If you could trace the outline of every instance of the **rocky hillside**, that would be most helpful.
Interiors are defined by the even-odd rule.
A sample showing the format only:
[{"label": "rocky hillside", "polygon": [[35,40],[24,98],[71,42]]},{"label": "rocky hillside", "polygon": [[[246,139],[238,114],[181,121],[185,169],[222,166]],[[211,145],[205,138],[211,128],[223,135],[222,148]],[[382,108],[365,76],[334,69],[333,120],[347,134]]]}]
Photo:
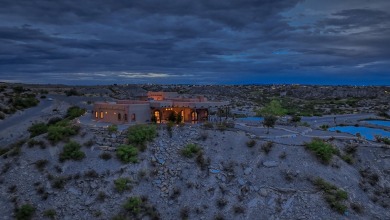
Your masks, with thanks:
[{"label": "rocky hillside", "polygon": [[0,203],[2,219],[10,219],[24,217],[29,214],[35,219],[217,219],[390,219],[389,148],[380,146],[374,147],[361,141],[332,139],[325,141],[338,149],[339,154],[331,155],[329,162],[321,160],[304,146],[304,142],[310,142],[312,138],[302,137],[279,139],[261,139],[255,135],[234,129],[226,130],[222,129],[206,128],[200,125],[173,126],[171,133],[163,125],[157,128],[157,137],[146,144],[146,149],[127,158],[129,163],[120,162],[114,149],[131,140],[125,132],[111,132],[105,128],[94,128],[83,126],[77,135],[70,138],[81,146],[73,148],[62,142],[51,144],[43,134],[34,138],[34,142],[20,143],[14,144],[15,149],[4,153],[0,160],[1,173],[0,182]]}]

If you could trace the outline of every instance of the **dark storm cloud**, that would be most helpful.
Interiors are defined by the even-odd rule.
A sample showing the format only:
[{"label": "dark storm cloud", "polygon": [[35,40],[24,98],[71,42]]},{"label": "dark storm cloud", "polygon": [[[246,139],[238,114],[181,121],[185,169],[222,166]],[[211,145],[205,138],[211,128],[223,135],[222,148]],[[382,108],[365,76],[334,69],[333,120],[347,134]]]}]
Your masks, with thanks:
[{"label": "dark storm cloud", "polygon": [[[2,0],[0,10],[0,80],[19,80],[32,82],[93,83],[129,82],[194,83],[228,83],[241,82],[246,77],[248,83],[261,82],[266,77],[305,76],[317,74],[327,75],[336,73],[347,76],[352,73],[365,71],[385,78],[390,55],[389,24],[390,18],[385,1],[376,8],[359,7],[359,4],[341,5],[328,8],[326,13],[310,7],[311,0],[306,1],[294,0],[275,1],[269,0],[232,0],[228,1],[192,0],[178,0],[162,1],[154,0],[132,1],[110,1],[96,0],[74,1],[24,1]],[[301,11],[300,7],[311,12]],[[319,17],[314,15],[324,13]]]}]

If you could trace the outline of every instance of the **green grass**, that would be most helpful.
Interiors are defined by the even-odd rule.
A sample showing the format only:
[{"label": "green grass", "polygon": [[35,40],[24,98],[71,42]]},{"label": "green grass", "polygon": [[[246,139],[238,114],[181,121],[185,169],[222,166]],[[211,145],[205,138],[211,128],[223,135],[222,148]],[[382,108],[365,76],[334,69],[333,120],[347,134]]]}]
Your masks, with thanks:
[{"label": "green grass", "polygon": [[305,144],[306,148],[307,149],[311,151],[316,155],[318,159],[320,159],[323,163],[328,164],[332,158],[333,155],[335,154],[339,154],[339,151],[330,144],[324,142],[323,140],[315,138],[309,143],[307,143]]},{"label": "green grass", "polygon": [[66,160],[83,160],[81,159],[85,158],[85,153],[81,151],[80,150],[81,145],[76,142],[72,141],[64,145],[63,151],[61,152],[59,156],[59,160],[62,162]]},{"label": "green grass", "polygon": [[138,153],[138,149],[131,145],[121,145],[117,148],[117,152],[116,154],[119,160],[120,160],[125,163],[137,163],[138,161],[137,157]]},{"label": "green grass", "polygon": [[202,149],[195,144],[187,144],[186,147],[185,147],[181,150],[181,154],[186,157],[188,158],[192,158],[195,154],[198,154],[201,150]]}]

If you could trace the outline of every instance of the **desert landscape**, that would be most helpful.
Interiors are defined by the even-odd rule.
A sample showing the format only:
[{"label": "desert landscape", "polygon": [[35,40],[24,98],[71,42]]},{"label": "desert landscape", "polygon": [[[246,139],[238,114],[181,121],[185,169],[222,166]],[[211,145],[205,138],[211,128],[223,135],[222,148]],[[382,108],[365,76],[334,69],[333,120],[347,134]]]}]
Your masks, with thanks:
[{"label": "desert landscape", "polygon": [[[94,86],[77,86],[1,83],[0,98],[0,195],[1,219],[279,219],[390,219],[390,163],[389,117],[390,86],[329,86],[291,85],[175,85],[141,84]],[[173,120],[162,123],[135,123],[115,124],[99,122],[92,118],[93,102],[134,99],[149,91],[176,92],[183,95],[202,95],[211,100],[229,101],[228,110],[210,111],[210,121],[195,123],[181,123]],[[370,134],[371,130],[382,132]]]}]

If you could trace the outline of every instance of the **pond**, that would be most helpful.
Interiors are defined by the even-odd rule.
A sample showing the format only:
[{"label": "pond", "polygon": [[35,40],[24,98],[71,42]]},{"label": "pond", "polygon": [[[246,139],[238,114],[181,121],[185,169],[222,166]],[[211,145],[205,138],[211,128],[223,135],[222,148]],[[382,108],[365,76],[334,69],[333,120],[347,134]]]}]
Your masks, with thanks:
[{"label": "pond", "polygon": [[390,120],[368,120],[364,121],[364,122],[375,125],[384,126],[390,127]]},{"label": "pond", "polygon": [[254,116],[252,117],[238,118],[238,120],[248,122],[256,122],[263,121],[263,117],[256,117]]},{"label": "pond", "polygon": [[375,140],[374,135],[381,135],[379,136],[390,138],[390,132],[386,131],[382,129],[372,128],[365,127],[345,126],[335,126],[337,127],[332,127],[327,130],[331,131],[335,131],[339,130],[339,131],[351,134],[356,135],[356,133],[360,133],[362,137],[363,137],[368,140]]}]

